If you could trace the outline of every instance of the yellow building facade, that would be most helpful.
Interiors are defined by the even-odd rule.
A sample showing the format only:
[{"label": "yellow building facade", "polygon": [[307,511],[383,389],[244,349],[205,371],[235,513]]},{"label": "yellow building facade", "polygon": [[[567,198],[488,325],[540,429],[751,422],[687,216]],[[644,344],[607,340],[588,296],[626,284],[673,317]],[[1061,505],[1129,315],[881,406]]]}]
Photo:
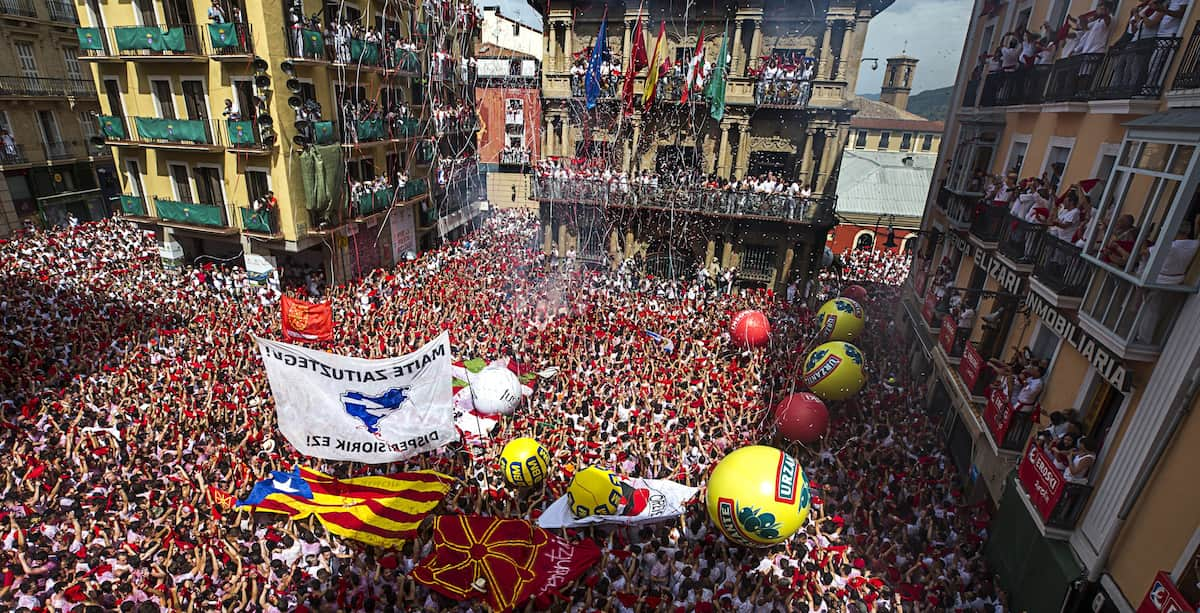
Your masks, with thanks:
[{"label": "yellow building facade", "polygon": [[[1010,609],[1036,611],[1134,611],[1154,586],[1173,582],[1193,607],[1199,598],[1195,565],[1200,536],[1194,471],[1200,439],[1197,386],[1200,363],[1200,258],[1197,254],[1197,180],[1200,176],[1200,42],[1193,3],[1170,3],[1167,25],[1133,43],[1116,44],[1137,1],[1114,2],[1112,23],[1083,37],[1096,7],[1091,1],[1030,1],[975,5],[942,149],[903,306],[911,322],[912,356],[930,375],[926,391],[930,409],[943,418],[952,454],[979,494],[997,505],[986,552],[1011,596]],[[1052,196],[1048,218],[1063,224],[1055,229],[984,194],[986,175],[1042,178],[1060,197],[1074,184],[1085,211],[1076,225]],[[1068,478],[1032,438],[1053,411],[1074,412],[1094,451],[1094,463],[1083,478]],[[1057,32],[1065,21],[1072,35],[1034,62],[1009,71],[992,69],[978,58],[991,55],[1011,31]],[[996,377],[988,360],[1010,361],[1022,353],[1026,362],[1046,363],[1043,388],[1031,404],[1016,407],[989,382]],[[950,319],[946,303],[956,295],[975,310],[973,318]]]},{"label": "yellow building facade", "polygon": [[74,220],[87,221],[109,216],[109,198],[119,193],[111,156],[107,148],[91,147],[90,140],[98,131],[96,115],[100,108],[93,80],[78,59],[79,51],[75,32],[78,22],[74,5],[63,0],[14,0],[0,4],[0,67],[0,116],[0,228],[0,237],[6,237],[25,223],[58,227]]},{"label": "yellow building facade", "polygon": [[[404,2],[341,3],[335,10],[315,2],[280,3],[140,0],[132,3],[78,2],[80,60],[90,66],[99,92],[101,138],[114,150],[122,187],[120,206],[126,216],[159,232],[166,261],[244,260],[248,271],[259,277],[284,269],[323,273],[330,281],[352,278],[432,246],[469,224],[478,205],[471,202],[475,121],[435,122],[433,101],[473,109],[474,101],[464,60],[471,53],[478,31],[475,20],[431,13]],[[448,157],[455,159],[453,170],[435,174]]]}]

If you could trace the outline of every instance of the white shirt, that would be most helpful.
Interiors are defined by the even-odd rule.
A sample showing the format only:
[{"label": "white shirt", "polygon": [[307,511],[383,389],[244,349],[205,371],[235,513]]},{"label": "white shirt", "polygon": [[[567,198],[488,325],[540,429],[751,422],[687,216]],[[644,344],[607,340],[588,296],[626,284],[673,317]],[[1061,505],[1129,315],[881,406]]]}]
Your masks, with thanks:
[{"label": "white shirt", "polygon": [[[1200,246],[1200,240],[1194,239],[1177,239],[1172,241],[1159,272],[1156,282],[1162,284],[1182,284],[1187,272]],[[1152,256],[1156,247],[1151,247]]]},{"label": "white shirt", "polygon": [[1080,36],[1077,47],[1077,52],[1081,54],[1104,53],[1107,47],[1108,40],[1108,32],[1109,24],[1105,21],[1101,19],[1093,19],[1088,23],[1087,28]]},{"label": "white shirt", "polygon": [[[1179,35],[1181,24],[1181,19],[1168,15],[1164,15],[1159,24],[1157,35],[1160,37],[1175,37]],[[1190,0],[1168,0],[1167,5],[1167,10],[1179,10],[1185,8]]]},{"label": "white shirt", "polygon": [[1057,217],[1057,222],[1064,225],[1051,227],[1050,230],[1051,234],[1063,241],[1070,242],[1079,225],[1079,208],[1069,209],[1059,209]]}]

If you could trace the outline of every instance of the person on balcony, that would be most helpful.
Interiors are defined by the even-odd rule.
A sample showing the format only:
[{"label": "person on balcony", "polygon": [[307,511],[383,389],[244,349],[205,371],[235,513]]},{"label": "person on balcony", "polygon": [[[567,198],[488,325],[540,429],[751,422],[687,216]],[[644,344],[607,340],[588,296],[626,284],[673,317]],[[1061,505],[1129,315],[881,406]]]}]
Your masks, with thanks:
[{"label": "person on balcony", "polygon": [[1072,240],[1081,222],[1080,211],[1078,207],[1078,197],[1072,188],[1067,193],[1053,220],[1050,221],[1049,233],[1056,238],[1068,242]]},{"label": "person on balcony", "polygon": [[1044,372],[1040,365],[1029,365],[1017,375],[1013,384],[1010,388],[1018,390],[1013,400],[1012,407],[1017,414],[1030,415],[1035,411],[1044,384],[1042,378]]},{"label": "person on balcony", "polygon": [[1099,445],[1090,437],[1081,437],[1078,442],[1078,447],[1066,453],[1066,466],[1063,473],[1064,477],[1069,483],[1087,485],[1090,471],[1095,462]]},{"label": "person on balcony", "polygon": [[[1130,214],[1123,214],[1118,217],[1107,245],[1100,250],[1099,255],[1101,261],[1123,269],[1126,265],[1133,250],[1138,231],[1135,225],[1134,217]],[[1103,236],[1104,226],[1102,219],[1096,230],[1097,237]]]},{"label": "person on balcony", "polygon": [[220,0],[212,0],[211,5],[207,11],[207,17],[212,24],[222,24],[228,22],[224,11],[220,5]]}]

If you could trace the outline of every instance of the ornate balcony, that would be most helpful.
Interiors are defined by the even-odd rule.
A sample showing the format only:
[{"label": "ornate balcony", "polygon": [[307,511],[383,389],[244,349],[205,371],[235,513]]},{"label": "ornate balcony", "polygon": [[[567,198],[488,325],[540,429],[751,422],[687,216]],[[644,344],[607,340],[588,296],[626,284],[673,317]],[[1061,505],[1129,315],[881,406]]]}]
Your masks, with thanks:
[{"label": "ornate balcony", "polygon": [[79,25],[79,20],[74,5],[69,2],[65,2],[61,0],[46,0],[47,12],[49,19],[56,22],[74,25]]},{"label": "ornate balcony", "polygon": [[1092,83],[1104,60],[1105,54],[1098,53],[1077,55],[1062,59],[1054,63],[1049,75],[1044,98],[1046,102],[1062,102],[1085,101],[1091,98]]},{"label": "ornate balcony", "polygon": [[971,226],[975,215],[975,211],[982,194],[976,194],[959,192],[943,187],[938,194],[937,201],[950,222],[956,229],[965,230]]},{"label": "ornate balcony", "polygon": [[0,14],[19,17],[37,18],[37,12],[34,3],[30,0],[0,0]]},{"label": "ornate balcony", "polygon": [[1150,38],[1133,42],[1120,48],[1111,49],[1105,56],[1092,87],[1092,100],[1119,100],[1133,98],[1156,98],[1161,94],[1166,76],[1181,39],[1177,38]]},{"label": "ornate balcony", "polygon": [[612,207],[680,210],[716,216],[754,218],[817,225],[833,225],[834,197],[803,198],[778,194],[761,194],[749,192],[729,192],[720,190],[694,187],[656,187],[644,185],[623,185],[599,180],[575,179],[556,179],[545,177],[531,177],[531,199],[543,201],[562,201],[594,204]]},{"label": "ornate balcony", "polygon": [[1180,60],[1179,67],[1172,84],[1172,90],[1179,90],[1200,89],[1200,21],[1194,28]]},{"label": "ornate balcony", "polygon": [[977,206],[970,228],[970,234],[982,244],[994,247],[998,243],[1002,229],[1009,217],[1007,208],[1003,206],[998,206],[991,204],[982,204]]},{"label": "ornate balcony", "polygon": [[59,98],[96,98],[97,94],[94,83],[91,79],[77,78],[31,77],[20,75],[0,75],[0,97]]},{"label": "ornate balcony", "polygon": [[1081,248],[1044,232],[1039,238],[1032,278],[1036,289],[1039,285],[1047,291],[1041,291],[1055,306],[1062,307],[1076,308],[1087,289],[1092,276],[1093,265],[1081,256]]},{"label": "ornate balcony", "polygon": [[1047,227],[1041,224],[1037,224],[1013,217],[1009,212],[1005,217],[1000,226],[1000,233],[998,239],[998,247],[1000,254],[1018,267],[1031,266],[1036,258]]}]

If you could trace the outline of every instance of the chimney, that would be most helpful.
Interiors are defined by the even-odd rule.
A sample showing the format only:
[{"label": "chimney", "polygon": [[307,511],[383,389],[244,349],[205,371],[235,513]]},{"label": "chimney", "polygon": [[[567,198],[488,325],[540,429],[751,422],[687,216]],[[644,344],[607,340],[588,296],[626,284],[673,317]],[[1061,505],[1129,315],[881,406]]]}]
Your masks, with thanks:
[{"label": "chimney", "polygon": [[902,110],[906,110],[918,59],[902,55],[886,59],[887,65],[880,97],[881,101]]}]

